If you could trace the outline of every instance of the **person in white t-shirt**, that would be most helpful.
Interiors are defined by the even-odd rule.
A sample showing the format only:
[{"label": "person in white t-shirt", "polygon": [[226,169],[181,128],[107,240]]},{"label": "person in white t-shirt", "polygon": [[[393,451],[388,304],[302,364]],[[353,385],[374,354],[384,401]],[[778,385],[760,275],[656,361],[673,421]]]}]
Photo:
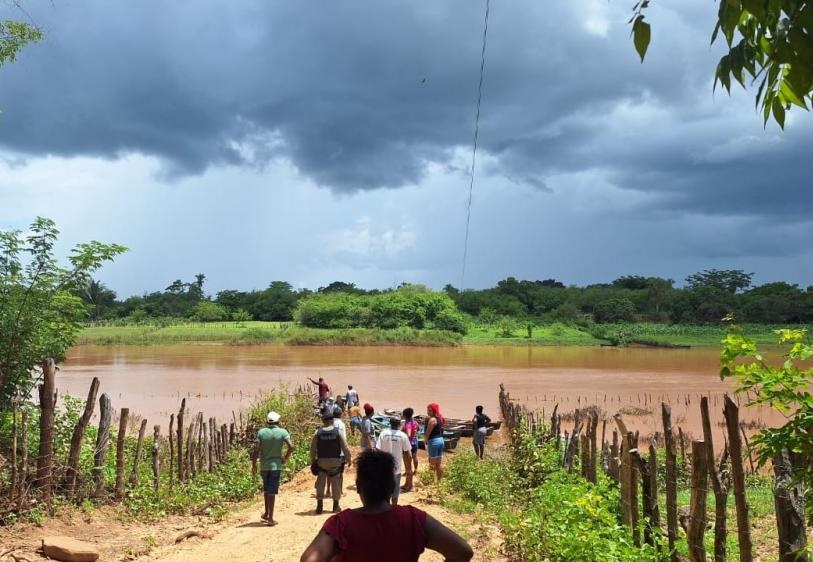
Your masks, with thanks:
[{"label": "person in white t-shirt", "polygon": [[394,486],[391,501],[392,505],[397,505],[400,492],[400,487],[402,464],[405,466],[406,474],[411,476],[412,464],[411,444],[407,435],[402,430],[400,432],[401,420],[394,417],[390,419],[390,428],[381,432],[376,443],[376,448],[391,454],[394,460]]},{"label": "person in white t-shirt", "polygon": [[354,389],[352,385],[348,385],[348,389],[345,396],[346,406],[348,410],[352,407],[360,404],[359,399],[358,392]]}]

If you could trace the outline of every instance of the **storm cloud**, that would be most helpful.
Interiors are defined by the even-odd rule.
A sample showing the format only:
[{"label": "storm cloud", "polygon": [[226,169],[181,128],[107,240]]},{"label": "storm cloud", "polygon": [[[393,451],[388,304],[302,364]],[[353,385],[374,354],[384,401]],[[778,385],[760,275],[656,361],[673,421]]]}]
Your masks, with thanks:
[{"label": "storm cloud", "polygon": [[[272,177],[274,168],[284,167],[289,191],[297,181],[340,198],[355,196],[359,209],[318,239],[335,249],[336,266],[363,269],[373,263],[383,272],[374,282],[396,275],[420,277],[447,264],[458,249],[438,252],[423,240],[429,225],[417,215],[440,203],[453,206],[436,214],[449,228],[433,237],[458,241],[476,99],[484,3],[467,0],[428,2],[357,0],[350,2],[193,2],[57,0],[26,6],[28,18],[47,32],[45,41],[25,49],[17,63],[2,68],[0,148],[11,167],[52,157],[62,162],[79,157],[126,163],[143,156],[158,162],[144,167],[164,190],[183,189],[206,199],[211,179],[227,169]],[[480,133],[481,160],[473,220],[521,222],[526,212],[544,216],[543,207],[572,205],[572,224],[605,225],[620,236],[656,227],[664,236],[650,253],[668,252],[690,271],[709,265],[699,259],[736,260],[744,256],[801,255],[785,242],[789,227],[810,233],[813,119],[802,112],[791,114],[785,133],[772,124],[764,127],[753,107],[752,92],[712,93],[712,74],[722,47],[707,45],[716,8],[705,0],[653,4],[650,15],[655,34],[646,63],[640,64],[629,39],[629,5],[616,1],[493,1],[491,7]],[[471,243],[485,251],[471,268],[481,283],[525,269],[530,277],[540,272],[521,263],[540,232],[529,215],[512,235],[474,233]],[[383,225],[372,211],[383,189],[413,213]],[[575,282],[625,270],[625,263],[606,263],[593,255],[595,271],[577,265],[562,271]],[[256,189],[283,190],[280,183],[259,181]],[[513,249],[489,259],[498,243]],[[431,279],[447,281],[456,266]],[[435,185],[458,181],[460,190]],[[594,234],[580,236],[587,249]],[[414,198],[415,189],[435,192]]]}]

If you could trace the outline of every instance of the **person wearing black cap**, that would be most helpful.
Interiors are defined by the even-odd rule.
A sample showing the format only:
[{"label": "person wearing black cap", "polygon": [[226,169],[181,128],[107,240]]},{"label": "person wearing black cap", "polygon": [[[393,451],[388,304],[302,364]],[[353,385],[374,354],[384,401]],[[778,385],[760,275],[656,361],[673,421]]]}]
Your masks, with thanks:
[{"label": "person wearing black cap", "polygon": [[351,453],[345,439],[334,424],[333,412],[322,414],[323,426],[315,432],[310,448],[311,466],[312,472],[317,476],[316,485],[317,504],[316,513],[320,515],[323,511],[323,502],[326,483],[330,478],[333,503],[333,513],[340,512],[339,502],[342,492],[342,475],[345,463],[351,461]]}]

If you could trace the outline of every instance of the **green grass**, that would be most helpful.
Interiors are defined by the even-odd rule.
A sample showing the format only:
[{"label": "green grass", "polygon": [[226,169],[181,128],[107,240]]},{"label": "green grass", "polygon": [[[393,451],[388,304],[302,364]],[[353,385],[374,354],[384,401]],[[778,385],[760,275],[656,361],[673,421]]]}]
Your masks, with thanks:
[{"label": "green grass", "polygon": [[[635,342],[678,345],[688,345],[694,347],[711,346],[718,347],[726,332],[727,327],[722,325],[714,326],[682,325],[678,324],[673,325],[642,323],[627,323],[623,324],[604,324],[595,326],[595,332],[602,332],[608,335],[617,335],[623,332],[625,339],[631,343]],[[778,341],[774,330],[791,326],[763,325],[755,324],[743,324],[742,328],[745,336],[753,339],[759,344],[774,344]],[[796,328],[801,326],[792,326]]]},{"label": "green grass", "polygon": [[[169,325],[155,324],[85,327],[76,344],[114,345],[119,344],[141,345],[199,343],[249,344],[277,342],[293,345],[394,345],[417,346],[490,345],[542,345],[593,346],[619,340],[629,344],[673,345],[699,347],[717,347],[725,333],[725,326],[670,325],[645,323],[608,324],[594,325],[588,328],[560,323],[534,326],[529,339],[526,327],[520,326],[506,334],[497,325],[471,325],[466,336],[439,330],[349,328],[345,329],[322,329],[306,328],[290,323],[250,321],[246,322],[187,322]],[[746,324],[742,326],[744,333],[762,345],[777,343],[774,330],[788,326]]]},{"label": "green grass", "polygon": [[191,322],[166,326],[154,324],[115,326],[93,326],[84,328],[76,344],[83,345],[93,344],[98,345],[132,344],[137,345],[187,343],[203,342],[240,343],[258,341],[268,341],[278,338],[283,331],[281,322],[268,322],[251,321],[247,322],[215,322],[211,323]]},{"label": "green grass", "polygon": [[580,328],[559,323],[533,327],[531,338],[528,338],[527,329],[523,327],[511,331],[510,337],[506,337],[497,326],[492,325],[486,326],[477,325],[471,326],[468,332],[463,338],[463,344],[481,345],[598,345],[605,342],[596,338],[586,331]]}]

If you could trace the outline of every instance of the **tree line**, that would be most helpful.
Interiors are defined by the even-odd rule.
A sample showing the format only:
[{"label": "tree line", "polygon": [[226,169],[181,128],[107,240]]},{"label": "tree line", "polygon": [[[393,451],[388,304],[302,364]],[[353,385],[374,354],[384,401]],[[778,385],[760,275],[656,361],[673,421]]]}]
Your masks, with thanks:
[{"label": "tree line", "polygon": [[[633,275],[622,276],[610,282],[583,286],[569,285],[554,279],[524,280],[508,277],[490,288],[461,290],[449,284],[436,294],[420,285],[402,284],[397,288],[365,290],[350,282],[336,281],[315,290],[305,288],[296,291],[288,281],[273,281],[264,289],[245,291],[230,289],[208,296],[204,293],[205,274],[198,274],[190,281],[175,280],[163,290],[123,299],[94,279],[76,293],[91,307],[91,320],[126,319],[136,321],[160,318],[212,321],[236,320],[287,321],[297,320],[312,327],[396,327],[389,324],[423,327],[436,324],[434,319],[426,321],[426,310],[443,310],[438,325],[459,332],[459,317],[441,300],[428,301],[431,294],[447,296],[459,311],[483,323],[493,323],[504,317],[527,320],[572,322],[591,320],[597,323],[642,322],[700,324],[716,323],[731,314],[741,322],[773,324],[795,324],[813,322],[813,285],[803,289],[797,285],[779,281],[753,286],[753,274],[740,270],[721,270],[711,269],[689,275],[681,288],[671,279]],[[403,312],[410,307],[418,307],[415,314]]]}]

